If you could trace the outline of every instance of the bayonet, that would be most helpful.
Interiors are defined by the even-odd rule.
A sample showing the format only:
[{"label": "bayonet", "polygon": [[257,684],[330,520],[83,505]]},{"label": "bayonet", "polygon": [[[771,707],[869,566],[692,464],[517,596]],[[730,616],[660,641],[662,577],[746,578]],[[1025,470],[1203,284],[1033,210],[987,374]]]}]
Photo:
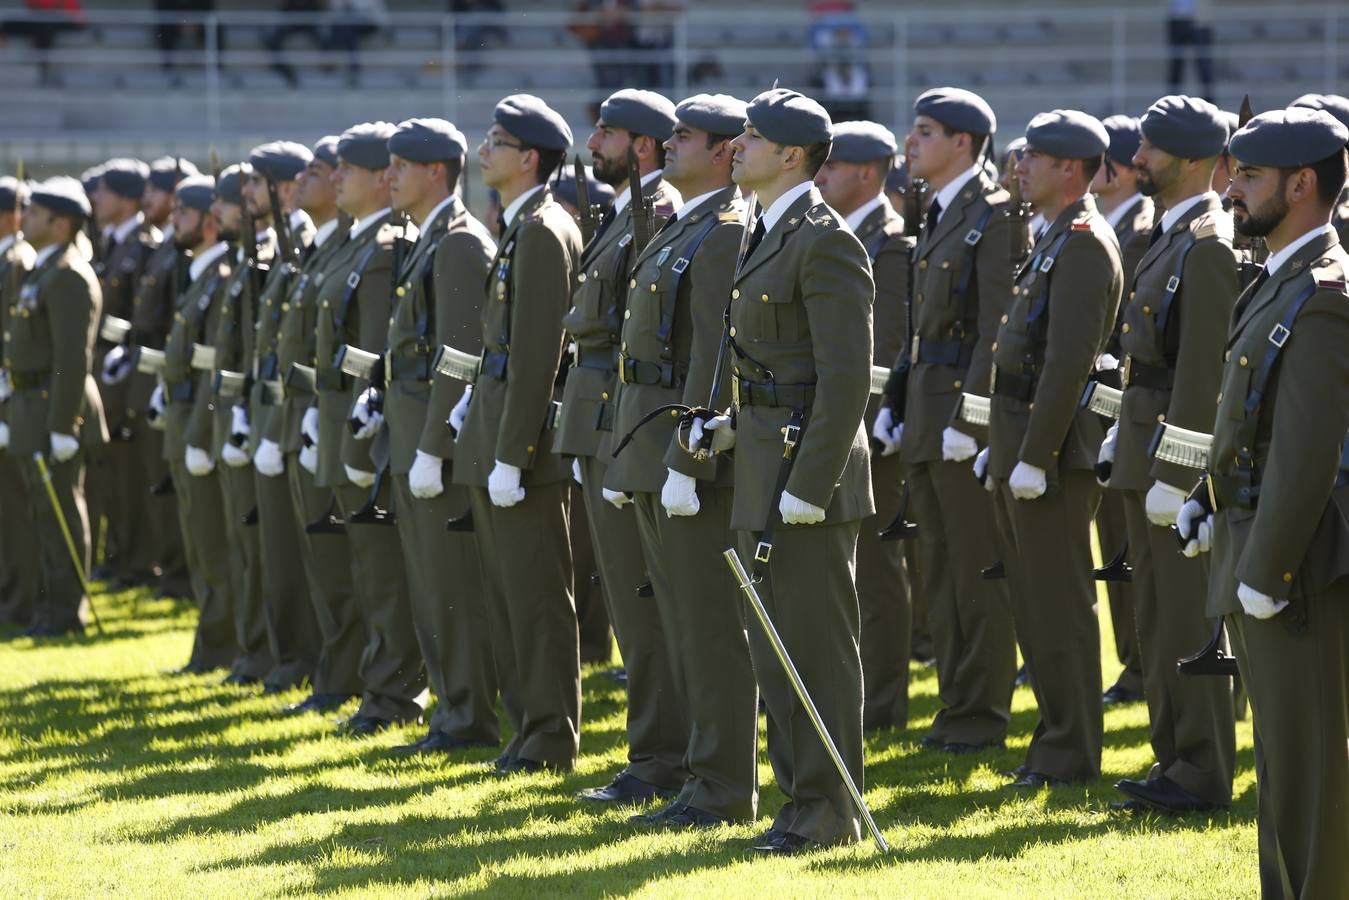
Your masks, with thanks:
[{"label": "bayonet", "polygon": [[576,184],[577,202],[580,219],[580,228],[583,240],[583,245],[588,245],[592,239],[597,227],[595,210],[590,201],[588,181],[586,175],[585,168],[578,153],[574,158],[573,169]]},{"label": "bayonet", "polygon": [[654,212],[652,202],[644,195],[639,163],[634,147],[630,143],[627,154],[630,201],[629,205],[632,219],[632,233],[636,252],[640,252],[649,243],[654,231]]},{"label": "bayonet", "polygon": [[298,260],[298,251],[295,246],[288,216],[280,204],[279,194],[275,181],[268,176],[266,181],[274,228],[276,232],[280,262],[284,264],[295,264]]}]

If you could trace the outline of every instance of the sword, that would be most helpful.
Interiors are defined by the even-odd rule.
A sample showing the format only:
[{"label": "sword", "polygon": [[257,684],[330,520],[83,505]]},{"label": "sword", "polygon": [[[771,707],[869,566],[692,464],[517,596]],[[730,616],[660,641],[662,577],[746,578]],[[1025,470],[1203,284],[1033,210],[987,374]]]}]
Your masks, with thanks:
[{"label": "sword", "polygon": [[99,635],[103,634],[104,630],[93,604],[93,592],[90,588],[84,569],[84,565],[77,550],[66,518],[52,483],[52,477],[43,454],[39,451],[33,454],[33,458],[44,486],[54,514],[62,533],[75,571],[83,591],[88,599],[90,612]]},{"label": "sword", "polygon": [[164,369],[166,357],[164,351],[144,346],[139,346],[134,349],[134,362],[137,372],[148,375],[157,375]]},{"label": "sword", "polygon": [[967,393],[962,393],[957,412],[957,416],[960,420],[976,426],[988,426],[991,416],[991,402],[989,398]]},{"label": "sword", "polygon": [[1212,435],[1186,429],[1167,423],[1163,423],[1158,426],[1149,448],[1149,457],[1184,467],[1200,470],[1207,470],[1212,442]]},{"label": "sword", "polygon": [[211,370],[215,368],[217,355],[215,347],[210,345],[193,343],[190,361],[191,368],[199,370]]},{"label": "sword", "polygon": [[1095,381],[1088,381],[1079,403],[1079,407],[1102,416],[1118,420],[1121,414],[1123,391],[1116,389]]},{"label": "sword", "polygon": [[107,315],[100,327],[99,338],[114,344],[123,344],[127,342],[132,330],[132,323],[123,318]]},{"label": "sword", "polygon": [[876,824],[863,797],[844,762],[780,637],[751,579],[734,548],[727,548],[722,554],[768,639],[798,700],[804,709],[839,774],[844,782],[859,813],[866,824],[873,840],[882,853],[889,852],[889,846]]},{"label": "sword", "polygon": [[890,369],[884,367],[872,365],[870,372],[870,394],[882,394],[890,377]]},{"label": "sword", "polygon": [[475,381],[482,357],[458,350],[448,345],[442,345],[432,363],[436,373],[470,383]]},{"label": "sword", "polygon": [[584,246],[588,245],[593,238],[597,225],[594,207],[590,204],[589,189],[584,166],[578,153],[574,158],[573,169],[576,186],[580,226]]}]

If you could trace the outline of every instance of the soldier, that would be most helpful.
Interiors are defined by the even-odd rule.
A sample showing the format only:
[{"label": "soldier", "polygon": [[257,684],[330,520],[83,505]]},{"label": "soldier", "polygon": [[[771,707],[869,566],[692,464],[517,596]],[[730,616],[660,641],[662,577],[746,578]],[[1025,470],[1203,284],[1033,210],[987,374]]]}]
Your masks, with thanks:
[{"label": "soldier", "polygon": [[562,317],[569,305],[581,248],[580,234],[572,217],[553,201],[546,183],[572,141],[572,133],[560,115],[535,96],[517,93],[502,100],[494,109],[494,122],[477,151],[486,184],[499,192],[503,210],[495,267],[489,276],[482,317],[483,357],[473,391],[466,391],[450,415],[451,425],[459,430],[452,479],[469,488],[471,510],[483,564],[484,591],[492,617],[493,647],[502,701],[515,733],[493,766],[496,773],[572,769],[579,747],[580,705],[579,651],[568,530],[568,467],[552,450],[556,412],[551,399],[562,347]]},{"label": "soldier", "polygon": [[[1121,249],[1122,269],[1127,287],[1131,286],[1134,272],[1148,246],[1153,224],[1153,200],[1138,190],[1139,174],[1132,161],[1140,143],[1139,121],[1133,116],[1115,115],[1102,120],[1110,141],[1107,154],[1113,169],[1099,168],[1091,186],[1099,211],[1114,230]],[[1132,589],[1118,566],[1106,565],[1118,572],[1105,581],[1117,656],[1123,668],[1115,682],[1102,694],[1105,705],[1137,702],[1144,699],[1142,662],[1139,650]],[[1094,518],[1102,559],[1109,560],[1123,551],[1128,542],[1123,503],[1118,493],[1104,490]],[[1123,315],[1122,305],[1106,351],[1108,361],[1112,363],[1099,371],[1097,377],[1100,382],[1119,390],[1122,386],[1115,365],[1122,356],[1119,331]]]},{"label": "soldier", "polygon": [[1108,434],[1099,457],[1111,463],[1107,485],[1123,499],[1134,572],[1132,584],[1156,765],[1146,780],[1122,779],[1116,787],[1145,806],[1172,813],[1229,806],[1236,753],[1231,687],[1225,679],[1179,675],[1174,662],[1204,645],[1214,630],[1198,599],[1206,594],[1207,578],[1202,563],[1179,556],[1169,530],[1194,480],[1187,469],[1147,456],[1158,422],[1198,431],[1210,429],[1219,381],[1224,327],[1238,292],[1230,216],[1222,210],[1221,199],[1210,187],[1217,158],[1225,149],[1228,133],[1219,109],[1202,99],[1169,95],[1153,104],[1141,120],[1142,143],[1134,158],[1140,189],[1165,207],[1154,238],[1133,276],[1120,330],[1125,391],[1119,423]]},{"label": "soldier", "polygon": [[353,589],[367,640],[358,671],[364,683],[361,707],[342,724],[342,733],[355,738],[376,733],[396,723],[420,721],[426,676],[416,639],[398,535],[385,516],[392,494],[387,478],[387,447],[384,441],[372,443],[375,427],[352,432],[353,405],[368,385],[343,373],[334,360],[344,345],[379,353],[386,343],[394,274],[403,253],[395,245],[416,235],[396,221],[390,206],[387,141],[396,128],[388,122],[352,125],[338,140],[337,205],[353,219],[346,244],[334,254],[317,289],[316,358],[317,400],[301,427],[312,436],[317,418],[317,486],[333,490],[348,531]]},{"label": "soldier", "polygon": [[[1304,107],[1324,110],[1349,128],[1349,98],[1332,94],[1306,94],[1293,101],[1289,107]],[[1349,241],[1349,189],[1345,189],[1337,199],[1331,218],[1331,223],[1336,229],[1342,245]]]},{"label": "soldier", "polygon": [[[733,488],[730,459],[714,457],[699,463],[680,448],[672,418],[662,416],[632,432],[642,418],[666,402],[703,407],[713,390],[713,371],[723,329],[722,320],[743,232],[743,205],[731,177],[731,140],[744,125],[745,103],[729,96],[696,95],[678,104],[673,135],[665,141],[665,176],[687,200],[658,236],[635,255],[622,330],[614,435],[633,434],[632,442],[607,467],[605,489],[632,494],[645,569],[649,574],[673,680],[675,720],[687,724],[680,768],[687,777],[673,802],[657,812],[629,819],[640,824],[664,827],[706,827],[729,821],[752,821],[757,807],[757,693],[744,629],[743,604],[716,559],[733,541],[730,523]],[[610,785],[611,793],[642,794],[623,783],[643,776],[631,760],[627,772]],[[729,382],[715,385],[719,409],[729,402]],[[653,603],[619,597],[619,602]]]},{"label": "soldier", "polygon": [[1257,115],[1231,139],[1230,150],[1236,167],[1230,192],[1237,231],[1264,240],[1270,252],[1263,274],[1237,299],[1226,347],[1208,474],[1178,515],[1177,524],[1191,556],[1212,546],[1207,612],[1225,617],[1244,685],[1249,689],[1255,729],[1261,887],[1264,897],[1340,897],[1349,881],[1349,758],[1344,751],[1349,737],[1349,555],[1345,554],[1346,465],[1343,450],[1349,426],[1349,359],[1343,351],[1349,337],[1349,259],[1328,219],[1346,178],[1345,146],[1349,130],[1324,111],[1293,108]]},{"label": "soldier", "polygon": [[1057,110],[1035,116],[1026,128],[1026,149],[1016,169],[1025,195],[1049,223],[1026,261],[1014,274],[1011,302],[993,345],[992,405],[989,445],[976,459],[975,474],[995,491],[995,507],[1016,629],[1041,715],[1024,764],[1013,773],[1016,788],[1089,781],[1099,776],[1103,728],[1099,629],[1095,615],[1089,528],[1099,494],[1092,471],[1104,429],[1096,415],[1078,407],[1079,399],[1112,330],[1122,287],[1118,242],[1086,191],[1108,147],[1108,136],[1099,120],[1075,110]]},{"label": "soldier", "polygon": [[238,205],[241,177],[239,166],[232,166],[223,172],[218,184],[211,177],[196,176],[183,179],[176,188],[172,221],[175,243],[191,256],[186,286],[176,298],[173,322],[165,341],[161,381],[150,398],[150,413],[164,426],[164,456],[170,470],[177,501],[183,544],[199,614],[191,657],[182,672],[195,675],[230,665],[236,655],[229,549],[226,544],[221,489],[209,455],[200,450],[194,456],[194,467],[204,474],[194,475],[188,470],[185,432],[192,412],[197,386],[191,368],[193,344],[203,339],[219,308],[231,270],[215,204],[217,195]]},{"label": "soldier", "polygon": [[[859,522],[875,513],[870,486],[869,454],[862,419],[868,398],[873,287],[866,251],[814,188],[813,179],[830,153],[831,123],[827,112],[813,99],[776,87],[758,96],[747,108],[745,131],[734,140],[733,176],[739,187],[756,191],[764,211],[733,281],[728,336],[735,353],[731,412],[694,424],[689,439],[695,447],[707,437],[714,452],[735,448],[732,520],[741,554],[753,562],[763,601],[857,786],[862,785],[862,676],[859,652],[859,610],[853,575]],[[769,754],[779,786],[789,798],[770,829],[752,843],[756,853],[787,855],[823,845],[852,842],[860,836],[860,818],[843,783],[791,689],[760,627],[750,626],[749,644],[769,720]]]},{"label": "soldier", "polygon": [[[579,792],[581,798],[598,802],[630,803],[674,796],[686,777],[682,762],[689,734],[676,698],[658,607],[637,595],[639,585],[647,581],[636,518],[629,494],[606,487],[605,475],[613,445],[620,332],[627,312],[629,275],[634,257],[680,202],[680,194],[663,180],[664,143],[675,126],[675,104],[651,91],[623,89],[606,98],[587,142],[597,177],[617,191],[615,202],[581,253],[577,288],[562,323],[575,349],[565,385],[553,452],[575,457],[572,465],[583,495],[592,544],[610,619],[627,675],[627,765],[608,784]],[[641,184],[631,183],[629,158],[635,158]],[[636,190],[643,194],[642,211],[634,211]],[[654,215],[637,221],[652,206]]]},{"label": "soldier", "polygon": [[[236,373],[243,368],[253,334],[253,312],[258,284],[275,254],[275,236],[265,223],[246,215],[254,173],[250,163],[238,166],[239,190],[219,190],[211,211],[220,227],[220,237],[236,247],[230,273],[221,286],[221,299],[213,306],[194,342],[211,351],[205,359],[194,347],[192,363],[194,369],[191,408],[184,427],[185,463],[190,476],[209,478],[218,484],[224,539],[228,549],[231,604],[238,653],[223,683],[241,686],[259,684],[275,663],[269,649],[262,597],[263,587],[258,529],[245,520],[256,513],[256,494],[246,452],[231,441],[238,386],[227,395],[220,394],[219,367]],[[217,460],[226,464],[216,472]]]},{"label": "soldier", "polygon": [[[873,311],[873,359],[890,360],[898,358],[908,330],[909,254],[914,242],[904,239],[905,222],[884,196],[884,185],[899,146],[892,132],[875,122],[848,122],[835,125],[831,155],[814,180],[826,203],[844,218],[870,256],[877,293]],[[895,519],[904,502],[903,475],[898,454],[874,453],[871,458],[871,478],[877,513],[861,525],[857,553],[857,586],[861,618],[861,653],[865,690],[863,725],[866,730],[908,726],[908,675],[912,629],[912,612],[903,543],[881,539],[880,532]],[[880,402],[877,397],[868,402],[867,421],[874,421]]]},{"label": "soldier", "polygon": [[[256,225],[271,222],[272,248],[288,247],[290,254],[274,253],[269,267],[259,262],[241,300],[240,323],[245,326],[237,347],[243,354],[235,371],[252,376],[252,388],[246,395],[222,384],[216,420],[217,438],[227,465],[254,483],[251,488],[240,484],[240,495],[250,495],[256,523],[250,539],[258,541],[261,578],[261,604],[253,629],[263,628],[273,666],[263,677],[265,694],[293,688],[312,678],[319,641],[319,631],[304,572],[298,537],[300,525],[282,469],[263,471],[251,464],[267,426],[266,419],[277,412],[276,403],[264,404],[264,399],[278,400],[275,345],[285,294],[316,232],[312,220],[298,205],[299,178],[314,156],[307,147],[293,142],[275,141],[257,146],[248,154],[252,172],[245,186],[250,215]],[[273,390],[264,398],[263,382],[270,382]],[[282,209],[272,209],[273,192]],[[220,404],[232,410],[222,413]],[[269,366],[263,374],[264,358]],[[281,463],[279,452],[273,461]]]},{"label": "soldier", "polygon": [[[22,233],[36,253],[32,266],[8,312],[3,367],[14,392],[5,405],[11,452],[21,463],[31,526],[35,534],[42,579],[27,637],[54,637],[83,631],[89,603],[75,565],[87,572],[90,561],[89,528],[83,488],[86,452],[108,440],[98,391],[90,373],[101,304],[100,284],[73,241],[92,210],[78,181],[60,175],[34,187],[22,223]],[[36,453],[46,456],[60,519],[34,460]],[[74,562],[60,524],[63,517],[79,563]]]},{"label": "soldier", "polygon": [[[921,743],[950,753],[963,754],[1004,745],[1015,669],[1015,648],[1007,581],[980,578],[981,570],[999,558],[989,499],[960,464],[978,454],[977,429],[958,418],[961,392],[988,395],[994,339],[1020,246],[1014,243],[1008,196],[983,170],[980,160],[997,124],[990,106],[977,94],[954,88],[936,88],[918,96],[907,161],[912,177],[926,179],[934,193],[914,255],[911,342],[903,350],[872,432],[887,453],[898,447],[909,472],[929,622],[934,642],[942,707]],[[895,377],[907,369],[906,381]]]},{"label": "soldier", "polygon": [[[37,546],[29,520],[22,470],[24,461],[8,450],[11,442],[6,405],[13,391],[7,373],[0,368],[0,624],[29,625],[41,579]],[[6,340],[11,329],[9,311],[12,306],[17,306],[19,287],[32,269],[35,253],[22,235],[19,222],[28,203],[28,188],[15,177],[0,177],[0,319]],[[0,340],[0,355],[3,354],[5,340]]]},{"label": "soldier", "polygon": [[317,452],[315,442],[317,413],[310,417],[311,431],[305,432],[301,426],[314,400],[315,331],[318,312],[317,290],[348,239],[350,219],[336,207],[337,136],[325,136],[312,146],[313,157],[297,179],[297,204],[318,224],[300,273],[289,283],[280,303],[280,321],[270,324],[274,311],[264,313],[258,340],[261,403],[280,398],[280,407],[259,416],[254,464],[262,478],[285,476],[300,533],[300,557],[320,636],[309,697],[284,709],[289,714],[334,711],[363,691],[358,671],[367,636],[354,597],[350,549],[343,524],[334,514],[337,502],[331,490],[316,486]]},{"label": "soldier", "polygon": [[[87,486],[93,535],[101,534],[99,521],[106,517],[105,566],[115,588],[138,586],[153,579],[154,547],[150,530],[144,527],[150,484],[138,459],[143,449],[137,443],[138,428],[135,419],[140,411],[129,405],[128,382],[102,382],[99,386],[112,441],[88,462]],[[150,255],[163,239],[160,230],[146,221],[140,207],[150,170],[143,161],[132,159],[112,159],[102,165],[96,186],[90,196],[96,222],[103,230],[95,268],[103,295],[103,314],[128,321],[133,314],[135,289]],[[124,338],[111,340],[101,331],[96,345],[95,372],[105,372],[106,357]]]},{"label": "soldier", "polygon": [[388,385],[383,404],[398,521],[416,636],[437,702],[425,737],[398,750],[413,753],[445,752],[465,747],[498,746],[499,739],[489,618],[483,595],[477,544],[471,532],[445,532],[446,521],[466,514],[468,489],[449,480],[455,444],[445,420],[463,392],[462,383],[433,376],[433,356],[442,343],[474,355],[480,348],[482,291],[492,264],[494,242],[486,227],[469,213],[457,192],[468,143],[460,131],[444,119],[411,119],[400,124],[389,140],[391,202],[397,212],[411,215],[418,228],[418,241],[402,262],[388,326],[386,368]]}]

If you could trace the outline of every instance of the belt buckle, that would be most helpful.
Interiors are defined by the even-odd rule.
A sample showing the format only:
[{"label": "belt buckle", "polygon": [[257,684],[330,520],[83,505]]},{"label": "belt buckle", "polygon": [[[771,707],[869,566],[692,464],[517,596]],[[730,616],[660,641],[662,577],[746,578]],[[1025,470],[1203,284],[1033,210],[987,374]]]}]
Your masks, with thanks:
[{"label": "belt buckle", "polygon": [[1211,476],[1205,480],[1205,485],[1211,509],[1216,513],[1218,509],[1218,504],[1213,485],[1213,477]]},{"label": "belt buckle", "polygon": [[1126,355],[1122,369],[1122,381],[1124,386],[1128,387],[1131,381],[1132,361],[1132,355]]},{"label": "belt buckle", "polygon": [[999,368],[995,363],[991,368],[989,394],[991,398],[996,392]]},{"label": "belt buckle", "polygon": [[737,374],[733,374],[731,380],[731,386],[732,402],[734,407],[738,408],[742,405],[741,400],[741,380]]},{"label": "belt buckle", "polygon": [[761,563],[766,564],[769,562],[774,544],[760,540],[757,545],[754,556],[755,561]]},{"label": "belt buckle", "polygon": [[788,424],[783,428],[784,458],[790,458],[795,447],[799,443],[800,425],[794,424]]},{"label": "belt buckle", "polygon": [[624,355],[620,355],[618,365],[618,380],[620,384],[626,384],[630,383],[628,376],[630,358]]},{"label": "belt buckle", "polygon": [[918,364],[921,344],[921,337],[916,334],[912,336],[910,352],[910,365]]}]

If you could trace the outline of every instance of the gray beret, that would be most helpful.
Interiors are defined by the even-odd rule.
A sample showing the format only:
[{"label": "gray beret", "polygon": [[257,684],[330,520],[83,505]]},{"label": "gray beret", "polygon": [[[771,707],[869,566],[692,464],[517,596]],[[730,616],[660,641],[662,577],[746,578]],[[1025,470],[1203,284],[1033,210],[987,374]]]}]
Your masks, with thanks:
[{"label": "gray beret", "polygon": [[1108,157],[1114,162],[1122,165],[1133,166],[1132,160],[1140,145],[1140,127],[1138,118],[1125,115],[1113,115],[1101,121],[1109,137]]},{"label": "gray beret", "polygon": [[79,180],[87,194],[92,194],[99,182],[103,169],[103,165],[99,164],[88,168],[80,174]]},{"label": "gray beret", "polygon": [[774,88],[760,94],[749,103],[746,112],[746,119],[762,136],[775,143],[790,146],[806,146],[830,142],[832,137],[832,124],[829,114],[817,101],[796,92],[782,88]]},{"label": "gray beret", "polygon": [[996,118],[992,109],[984,99],[971,91],[952,87],[933,88],[919,95],[914,106],[915,115],[927,116],[954,130],[991,136],[996,130]]},{"label": "gray beret", "polygon": [[255,172],[272,181],[281,182],[294,180],[314,156],[312,152],[302,144],[286,141],[274,141],[259,145],[249,152],[249,162]]},{"label": "gray beret", "polygon": [[343,132],[339,139],[337,150],[339,158],[353,165],[372,170],[381,170],[389,165],[388,141],[397,128],[391,123],[381,121],[354,125]]},{"label": "gray beret", "polygon": [[[182,206],[204,212],[208,212],[215,197],[215,182],[212,177],[201,175],[191,175],[186,177],[176,185],[175,194],[178,201]],[[222,184],[227,176],[222,176]],[[237,185],[237,172],[234,178]]]},{"label": "gray beret", "polygon": [[1140,120],[1141,133],[1152,144],[1167,153],[1185,159],[1202,159],[1217,156],[1226,146],[1228,134],[1227,124],[1221,110],[1207,100],[1181,95],[1169,95],[1152,104]]},{"label": "gray beret", "polygon": [[167,192],[172,192],[177,182],[182,178],[199,174],[197,167],[189,160],[179,157],[166,156],[155,160],[150,165],[149,183],[160,190]]},{"label": "gray beret", "polygon": [[1004,149],[1001,164],[1004,169],[1007,165],[1008,161],[1014,157],[1018,162],[1024,153],[1027,142],[1025,136],[1018,136],[1009,141]]},{"label": "gray beret", "polygon": [[11,212],[28,205],[29,195],[29,186],[13,176],[2,176],[0,180],[0,211]]},{"label": "gray beret", "polygon": [[243,180],[252,174],[252,167],[246,163],[240,163],[228,167],[223,170],[215,186],[216,195],[222,202],[237,205],[242,205],[242,195],[241,191]]},{"label": "gray beret", "polygon": [[319,139],[312,147],[313,157],[336,168],[339,162],[337,151],[340,138],[335,135],[328,135]]},{"label": "gray beret", "polygon": [[1227,142],[1230,143],[1231,137],[1240,129],[1240,118],[1238,114],[1233,112],[1223,110],[1221,113],[1225,125],[1227,129]]},{"label": "gray beret", "polygon": [[103,164],[100,175],[100,181],[110,191],[122,197],[139,201],[142,196],[150,171],[146,163],[135,159],[117,158],[109,160]]},{"label": "gray beret", "polygon": [[679,103],[675,110],[675,116],[677,120],[713,135],[723,136],[738,135],[743,131],[746,117],[746,103],[734,97],[723,94],[699,94],[688,98]]},{"label": "gray beret", "polygon": [[884,187],[886,192],[901,192],[907,189],[908,181],[907,162],[905,157],[897,156],[894,160],[894,164],[886,177]]},{"label": "gray beret", "polygon": [[606,125],[625,129],[635,135],[647,135],[663,142],[671,136],[676,123],[676,108],[672,101],[662,95],[648,90],[622,89],[609,96],[601,105],[600,118]]},{"label": "gray beret", "polygon": [[1061,159],[1086,159],[1103,155],[1109,144],[1109,137],[1102,123],[1094,117],[1080,111],[1059,109],[1038,114],[1028,122],[1025,134],[1027,147]]},{"label": "gray beret", "polygon": [[407,119],[400,123],[388,142],[388,151],[392,154],[416,163],[428,163],[465,157],[467,150],[467,139],[451,122],[437,118]]},{"label": "gray beret", "polygon": [[1349,140],[1349,128],[1326,111],[1304,107],[1291,107],[1284,110],[1274,110],[1255,116],[1233,136],[1230,146],[1231,155],[1244,164],[1269,167],[1299,167],[1319,162],[1343,151]]},{"label": "gray beret", "polygon": [[[570,166],[563,166],[559,177],[550,184],[555,196],[575,206],[580,206],[573,171]],[[615,198],[615,192],[612,186],[594,179],[591,167],[585,167],[586,178],[590,202],[594,205],[599,205],[606,208],[612,205]]]},{"label": "gray beret", "polygon": [[564,118],[538,97],[528,94],[515,94],[506,97],[496,105],[493,115],[494,121],[511,134],[530,147],[548,150],[566,150],[572,143],[572,133]]},{"label": "gray beret", "polygon": [[840,123],[833,128],[833,141],[830,157],[833,161],[864,163],[893,158],[898,150],[897,140],[891,131],[878,123],[867,121],[850,121]]},{"label": "gray beret", "polygon": [[1338,95],[1328,94],[1305,94],[1292,102],[1289,107],[1303,107],[1323,110],[1329,113],[1342,123],[1349,127],[1349,98]]},{"label": "gray beret", "polygon": [[34,186],[31,195],[31,202],[44,207],[59,215],[82,219],[91,216],[91,205],[80,181],[68,176],[55,176]]}]

